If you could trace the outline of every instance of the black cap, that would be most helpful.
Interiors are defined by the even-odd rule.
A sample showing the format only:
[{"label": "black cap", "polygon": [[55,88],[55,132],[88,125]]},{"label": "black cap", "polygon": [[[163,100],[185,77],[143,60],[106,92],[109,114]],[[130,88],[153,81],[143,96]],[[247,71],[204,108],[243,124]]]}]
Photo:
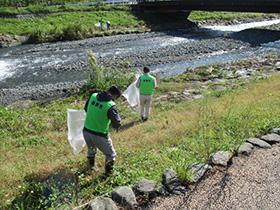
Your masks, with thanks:
[{"label": "black cap", "polygon": [[122,94],[122,88],[118,85],[113,85],[109,88],[108,92],[110,92],[112,94],[118,96],[116,97],[120,97]]}]

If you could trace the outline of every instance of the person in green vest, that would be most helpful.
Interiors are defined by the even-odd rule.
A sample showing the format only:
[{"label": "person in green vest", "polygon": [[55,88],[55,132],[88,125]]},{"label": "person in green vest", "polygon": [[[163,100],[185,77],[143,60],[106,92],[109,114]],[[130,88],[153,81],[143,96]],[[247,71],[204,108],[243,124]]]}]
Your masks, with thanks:
[{"label": "person in green vest", "polygon": [[140,113],[141,117],[144,122],[147,121],[150,113],[150,109],[152,101],[152,96],[157,84],[156,82],[156,78],[150,75],[150,70],[148,67],[144,67],[143,72],[144,70],[144,74],[139,77],[136,83],[136,87],[139,88],[140,98]]},{"label": "person in green vest", "polygon": [[103,27],[104,21],[102,17],[99,21],[101,29],[102,31],[103,29]]},{"label": "person in green vest", "polygon": [[107,21],[106,24],[107,30],[110,30],[111,26],[111,25],[110,21]]},{"label": "person in green vest", "polygon": [[118,129],[121,125],[122,122],[117,109],[114,99],[119,98],[122,94],[122,88],[117,85],[112,85],[108,91],[104,91],[99,93],[93,93],[90,97],[86,102],[84,108],[86,112],[86,116],[84,124],[83,135],[87,145],[88,149],[87,157],[88,161],[88,165],[92,171],[96,172],[99,170],[95,166],[95,157],[98,150],[102,151],[105,156],[105,175],[110,176],[113,172],[113,167],[115,159],[117,154],[114,148],[113,143],[109,135],[109,126],[111,123],[113,128]]}]

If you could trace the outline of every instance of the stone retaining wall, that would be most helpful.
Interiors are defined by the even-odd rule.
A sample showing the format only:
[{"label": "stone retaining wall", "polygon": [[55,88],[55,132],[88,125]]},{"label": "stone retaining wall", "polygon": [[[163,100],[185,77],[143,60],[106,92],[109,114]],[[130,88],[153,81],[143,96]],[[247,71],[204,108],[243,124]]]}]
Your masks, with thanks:
[{"label": "stone retaining wall", "polygon": [[[107,209],[117,210],[121,208],[126,209],[139,209],[140,202],[138,204],[137,198],[144,196],[147,200],[155,198],[157,196],[170,195],[174,194],[179,195],[186,193],[187,188],[186,184],[181,184],[179,176],[173,169],[167,169],[162,176],[162,183],[158,187],[153,180],[144,179],[139,181],[134,187],[123,186],[118,188],[112,192],[112,197],[101,196],[79,207],[75,207],[76,210],[86,206],[90,209],[106,210]],[[209,164],[201,163],[192,163],[186,170],[189,180],[188,184],[194,184],[203,179],[208,171],[212,171],[211,175],[216,173],[212,172],[218,168],[226,168],[230,167],[232,158],[239,155],[241,156],[245,155],[246,156],[250,155],[255,149],[267,149],[271,148],[273,144],[280,144],[280,128],[275,128],[270,133],[259,138],[250,138],[241,145],[236,152],[226,151],[219,151],[211,155],[211,159]],[[141,204],[140,210],[144,208],[146,204]]]}]

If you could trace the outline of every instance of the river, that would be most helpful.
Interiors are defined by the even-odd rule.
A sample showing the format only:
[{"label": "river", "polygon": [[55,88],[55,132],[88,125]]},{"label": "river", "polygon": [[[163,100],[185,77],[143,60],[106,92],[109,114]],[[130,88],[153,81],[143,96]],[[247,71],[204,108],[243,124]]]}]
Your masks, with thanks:
[{"label": "river", "polygon": [[[59,95],[65,94],[69,88],[73,88],[77,87],[86,81],[89,68],[87,52],[90,51],[97,55],[99,62],[106,66],[115,65],[120,62],[131,62],[131,69],[142,70],[143,66],[150,66],[152,73],[162,77],[168,77],[180,74],[188,68],[194,68],[198,66],[231,61],[247,58],[258,57],[267,54],[280,54],[280,31],[262,30],[261,33],[267,38],[254,37],[259,31],[249,31],[244,35],[241,31],[255,27],[267,26],[280,23],[280,20],[266,21],[227,26],[216,26],[202,27],[172,31],[157,32],[153,32],[142,34],[133,34],[110,37],[95,38],[77,41],[53,43],[48,43],[36,45],[22,45],[0,49],[0,89],[3,91],[0,94],[0,103],[5,105],[19,99],[40,99],[49,96],[42,92],[51,89]],[[231,38],[224,38],[225,34]],[[53,92],[50,97],[55,96]],[[244,39],[247,36],[251,36]]]}]

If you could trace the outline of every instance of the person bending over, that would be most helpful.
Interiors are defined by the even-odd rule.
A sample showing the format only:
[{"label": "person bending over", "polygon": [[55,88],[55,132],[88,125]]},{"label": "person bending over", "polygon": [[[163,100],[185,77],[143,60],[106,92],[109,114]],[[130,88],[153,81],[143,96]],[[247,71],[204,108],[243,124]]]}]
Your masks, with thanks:
[{"label": "person bending over", "polygon": [[89,166],[91,170],[98,171],[98,169],[94,167],[95,161],[95,157],[98,150],[102,151],[105,156],[105,175],[108,176],[113,173],[113,167],[115,159],[117,154],[114,148],[113,143],[109,135],[109,126],[111,123],[113,128],[118,129],[121,125],[122,122],[117,109],[114,99],[119,98],[122,94],[122,90],[120,86],[116,85],[112,85],[108,91],[104,91],[99,93],[93,93],[86,103],[84,108],[86,112],[86,118],[84,124],[83,135],[87,145],[88,149],[87,157]]}]

